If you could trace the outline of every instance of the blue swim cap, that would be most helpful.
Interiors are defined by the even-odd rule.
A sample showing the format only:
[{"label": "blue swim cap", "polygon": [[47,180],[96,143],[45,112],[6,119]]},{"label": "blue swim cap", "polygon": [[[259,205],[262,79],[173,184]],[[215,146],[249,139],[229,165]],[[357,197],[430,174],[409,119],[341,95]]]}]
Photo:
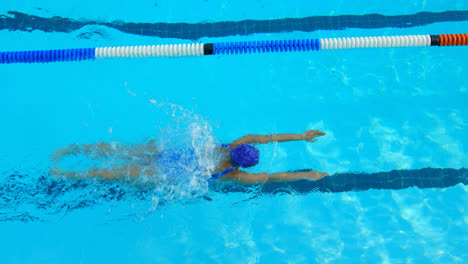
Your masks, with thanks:
[{"label": "blue swim cap", "polygon": [[243,144],[241,144],[231,151],[231,161],[233,165],[237,167],[237,166],[244,167],[244,168],[253,166],[259,163],[259,150],[255,147],[251,145]]},{"label": "blue swim cap", "polygon": [[230,168],[229,168],[222,172],[212,174],[212,179],[217,179],[224,175],[225,175],[232,171],[237,167],[242,167],[244,168],[253,166],[259,163],[259,150],[253,146],[245,144],[238,145],[234,150],[229,146],[231,145],[222,144],[222,147],[228,148],[231,152],[231,163],[235,166]]}]

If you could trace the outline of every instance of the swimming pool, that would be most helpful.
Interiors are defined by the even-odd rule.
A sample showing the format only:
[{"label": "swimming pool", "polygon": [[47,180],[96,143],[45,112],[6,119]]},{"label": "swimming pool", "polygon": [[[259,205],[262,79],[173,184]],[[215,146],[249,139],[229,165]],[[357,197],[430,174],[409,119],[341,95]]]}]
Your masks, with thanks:
[{"label": "swimming pool", "polygon": [[[170,263],[174,262],[229,263],[325,263],[375,262],[396,263],[464,263],[468,257],[466,252],[468,229],[466,171],[467,163],[467,47],[422,47],[416,48],[365,49],[310,52],[176,58],[114,59],[87,62],[1,65],[2,92],[0,99],[0,230],[3,237],[0,258],[1,263],[87,263],[110,262]],[[348,3],[329,1],[325,3],[290,1],[272,5],[262,1],[210,2],[119,1],[113,2],[74,1],[67,5],[52,1],[25,4],[9,0],[0,7],[1,51],[185,43],[372,36],[466,33],[468,8],[465,1],[397,3],[393,1]],[[314,168],[335,174],[323,181],[243,186],[232,184],[210,185],[203,179],[191,186],[137,187],[126,183],[99,181],[68,181],[49,177],[50,154],[59,148],[71,143],[116,142],[137,142],[154,135],[169,142],[189,141],[204,149],[216,143],[231,141],[245,134],[298,133],[307,129],[320,129],[328,133],[315,143],[299,142],[265,145],[260,148],[262,160],[251,172],[274,172]],[[184,23],[192,23],[191,31],[176,30]],[[159,30],[142,31],[149,24]]]}]

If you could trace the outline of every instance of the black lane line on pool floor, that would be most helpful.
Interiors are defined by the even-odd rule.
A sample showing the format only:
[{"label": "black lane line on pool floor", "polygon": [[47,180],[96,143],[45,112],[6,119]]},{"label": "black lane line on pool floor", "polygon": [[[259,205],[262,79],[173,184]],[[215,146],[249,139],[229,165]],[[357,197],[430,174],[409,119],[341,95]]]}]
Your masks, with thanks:
[{"label": "black lane line on pool floor", "polygon": [[[443,168],[422,168],[424,169],[406,170],[394,170],[387,172],[365,173],[339,173],[314,181],[301,180],[292,182],[274,183],[265,183],[261,188],[259,192],[264,194],[287,193],[329,192],[334,193],[356,191],[364,191],[372,189],[383,190],[397,190],[415,187],[422,189],[425,188],[444,188],[460,184],[468,185],[468,169],[463,168],[459,169]],[[214,190],[218,192],[252,192],[249,186],[245,186],[238,184],[228,184],[219,186],[213,186]]]},{"label": "black lane line on pool floor", "polygon": [[[6,15],[0,15],[0,30],[21,31],[30,32],[36,30],[47,32],[62,32],[69,33],[90,25],[98,25],[116,29],[122,32],[131,34],[164,38],[174,38],[196,40],[205,37],[222,37],[236,35],[248,35],[256,33],[273,33],[299,31],[310,32],[318,30],[343,30],[349,28],[371,29],[392,27],[397,28],[407,28],[426,25],[439,22],[468,21],[468,11],[423,12],[407,15],[398,15],[390,16],[377,14],[355,15],[321,16],[314,16],[302,18],[290,18],[266,20],[253,20],[233,21],[190,23],[139,23],[118,21],[108,22],[88,20],[80,21],[59,16],[49,17],[42,17],[9,10]],[[85,32],[77,37],[88,39],[94,34],[103,34],[99,32]]]}]

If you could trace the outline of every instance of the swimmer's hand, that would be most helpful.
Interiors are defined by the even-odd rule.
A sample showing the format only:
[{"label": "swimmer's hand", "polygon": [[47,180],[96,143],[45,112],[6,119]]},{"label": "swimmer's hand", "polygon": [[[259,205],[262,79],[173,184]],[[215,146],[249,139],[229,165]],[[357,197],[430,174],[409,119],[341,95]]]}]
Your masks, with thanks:
[{"label": "swimmer's hand", "polygon": [[326,133],[318,130],[309,130],[301,134],[303,138],[303,139],[309,142],[314,142],[318,139],[315,139],[315,138],[326,135]]}]

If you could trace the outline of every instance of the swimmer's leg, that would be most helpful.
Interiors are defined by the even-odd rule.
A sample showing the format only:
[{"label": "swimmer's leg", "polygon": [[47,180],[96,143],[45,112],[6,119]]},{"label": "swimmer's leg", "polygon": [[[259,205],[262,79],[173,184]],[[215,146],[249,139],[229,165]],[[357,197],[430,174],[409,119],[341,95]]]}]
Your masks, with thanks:
[{"label": "swimmer's leg", "polygon": [[143,168],[139,165],[135,164],[130,164],[128,165],[123,167],[112,169],[91,169],[87,171],[88,178],[89,177],[97,177],[110,180],[120,179],[130,177],[130,178],[134,178],[138,177],[141,173]]},{"label": "swimmer's leg", "polygon": [[67,156],[83,154],[84,155],[89,155],[92,153],[97,157],[105,157],[111,152],[113,148],[110,144],[106,143],[97,143],[88,145],[82,144],[72,144],[65,147],[61,148],[51,155],[52,160],[57,162],[61,160]]},{"label": "swimmer's leg", "polygon": [[56,162],[58,162],[67,156],[83,154],[88,156],[92,155],[97,158],[104,158],[118,153],[123,154],[128,157],[144,157],[146,153],[154,154],[157,150],[155,140],[150,140],[143,144],[133,144],[129,145],[113,144],[105,143],[103,142],[91,144],[73,144],[60,149],[51,155],[51,159]]},{"label": "swimmer's leg", "polygon": [[67,171],[56,167],[52,167],[51,171],[51,175],[55,177],[79,178],[83,179],[90,178],[99,178],[111,180],[121,179],[128,178],[135,178],[146,175],[148,176],[155,175],[156,172],[154,170],[138,164],[129,164],[119,168],[111,169],[105,169],[91,168],[85,171]]}]

